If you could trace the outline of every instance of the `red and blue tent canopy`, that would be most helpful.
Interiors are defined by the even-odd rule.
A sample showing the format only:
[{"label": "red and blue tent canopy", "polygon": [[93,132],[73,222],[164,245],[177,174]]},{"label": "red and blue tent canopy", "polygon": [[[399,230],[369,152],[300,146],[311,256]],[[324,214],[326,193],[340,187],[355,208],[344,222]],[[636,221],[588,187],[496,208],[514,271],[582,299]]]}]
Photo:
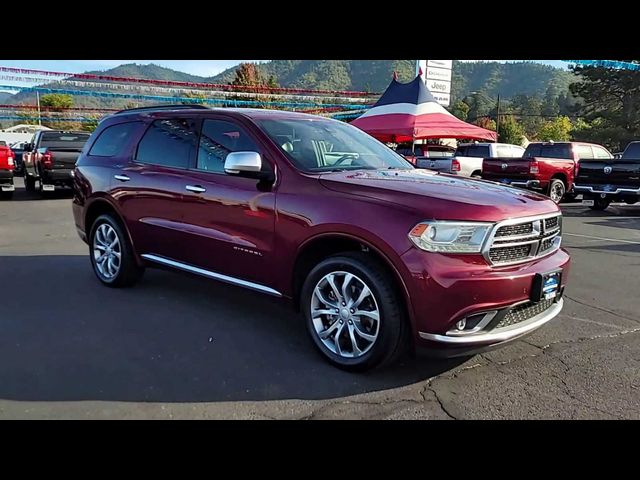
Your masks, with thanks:
[{"label": "red and blue tent canopy", "polygon": [[497,136],[496,132],[467,123],[455,117],[436,101],[425,85],[419,74],[413,81],[403,84],[394,79],[373,107],[350,123],[381,141],[399,143],[420,139],[449,138],[483,140],[496,141]]}]

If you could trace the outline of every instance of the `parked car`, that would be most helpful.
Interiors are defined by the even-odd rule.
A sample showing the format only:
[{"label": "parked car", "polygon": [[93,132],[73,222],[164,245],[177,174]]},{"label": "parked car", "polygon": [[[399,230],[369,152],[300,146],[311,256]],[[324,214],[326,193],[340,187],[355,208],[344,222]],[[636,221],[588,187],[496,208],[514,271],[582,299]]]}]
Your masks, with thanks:
[{"label": "parked car", "polygon": [[300,308],[313,343],[327,360],[343,369],[362,370],[390,363],[411,347],[446,356],[466,355],[501,345],[536,329],[559,314],[570,263],[569,254],[560,247],[562,218],[558,207],[546,197],[519,189],[417,169],[381,143],[355,127],[335,120],[299,113],[252,109],[210,109],[205,107],[169,106],[121,111],[101,121],[75,165],[73,211],[78,234],[88,245],[92,268],[99,281],[112,288],[134,285],[146,267],[159,266],[184,271],[290,300]]},{"label": "parked car", "polygon": [[559,203],[564,198],[571,199],[575,197],[573,186],[576,168],[580,160],[601,159],[609,160],[613,158],[612,154],[602,146],[594,144],[575,142],[536,142],[528,144],[522,158],[483,159],[482,178],[542,192],[549,196],[555,203]]},{"label": "parked car", "polygon": [[581,161],[577,170],[574,189],[576,193],[583,193],[583,204],[594,210],[605,210],[612,201],[620,201],[629,204],[640,202],[640,141],[628,143],[620,159],[612,159],[598,158],[586,161]]},{"label": "parked car", "polygon": [[420,167],[428,168],[432,170],[460,175],[470,177],[480,177],[484,158],[508,158],[521,157],[525,150],[522,146],[500,143],[482,143],[477,142],[466,144],[460,144],[451,158],[432,160],[417,165]]},{"label": "parked car", "polygon": [[13,195],[15,188],[13,180],[14,174],[14,168],[15,164],[13,151],[7,145],[5,141],[0,141],[0,198],[10,199]]},{"label": "parked car", "polygon": [[24,166],[22,158],[24,151],[24,146],[26,142],[17,142],[10,145],[10,147],[14,153],[15,156],[14,161],[15,165],[14,176],[22,176],[23,172]]},{"label": "parked car", "polygon": [[36,132],[30,143],[25,145],[23,156],[25,187],[27,191],[35,191],[37,181],[41,193],[53,191],[57,188],[72,187],[73,183],[72,173],[76,162],[90,134],[86,132],[62,131],[47,130]]},{"label": "parked car", "polygon": [[422,163],[426,160],[433,158],[443,158],[450,157],[454,154],[455,150],[453,147],[445,145],[425,144],[415,144],[415,151],[410,143],[407,145],[401,145],[397,147],[395,151],[401,155],[411,163],[416,166],[420,166],[419,163]]}]

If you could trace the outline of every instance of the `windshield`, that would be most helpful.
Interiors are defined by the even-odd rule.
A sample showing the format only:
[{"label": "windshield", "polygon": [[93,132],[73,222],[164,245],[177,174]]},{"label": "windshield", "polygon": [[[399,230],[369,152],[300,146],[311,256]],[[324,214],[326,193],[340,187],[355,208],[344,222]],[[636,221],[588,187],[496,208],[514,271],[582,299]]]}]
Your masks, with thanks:
[{"label": "windshield", "polygon": [[309,172],[320,172],[365,169],[414,169],[409,162],[386,146],[355,127],[335,120],[323,119],[305,119],[266,119],[257,121],[267,134],[282,150],[297,168]]}]

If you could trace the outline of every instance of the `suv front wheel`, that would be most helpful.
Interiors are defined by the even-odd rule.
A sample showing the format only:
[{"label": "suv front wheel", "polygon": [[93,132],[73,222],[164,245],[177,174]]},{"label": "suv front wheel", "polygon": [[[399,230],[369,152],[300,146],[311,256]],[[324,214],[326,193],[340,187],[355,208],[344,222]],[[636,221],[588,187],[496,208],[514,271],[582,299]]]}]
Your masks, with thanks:
[{"label": "suv front wheel", "polygon": [[345,370],[362,371],[393,362],[406,350],[408,331],[400,296],[394,287],[388,274],[377,261],[366,254],[358,252],[350,252],[328,258],[317,265],[309,274],[302,289],[301,302],[308,330],[316,347],[332,364]]},{"label": "suv front wheel", "polygon": [[89,241],[90,255],[91,261],[95,274],[102,283],[110,287],[124,287],[134,285],[144,272],[143,268],[138,266],[135,260],[132,247],[121,225],[112,215],[105,214],[98,217],[92,225]]}]

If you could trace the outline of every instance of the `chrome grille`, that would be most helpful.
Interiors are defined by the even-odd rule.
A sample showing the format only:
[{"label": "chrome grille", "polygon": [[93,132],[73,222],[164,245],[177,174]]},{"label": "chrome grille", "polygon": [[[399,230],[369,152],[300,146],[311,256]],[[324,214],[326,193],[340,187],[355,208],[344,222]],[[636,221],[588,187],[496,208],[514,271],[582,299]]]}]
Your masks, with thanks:
[{"label": "chrome grille", "polygon": [[533,232],[533,224],[531,222],[527,223],[514,225],[509,225],[500,227],[496,232],[495,237],[500,237],[519,236],[525,234],[529,234]]},{"label": "chrome grille", "polygon": [[503,263],[520,260],[519,259],[528,257],[530,255],[531,245],[522,245],[520,246],[507,247],[497,248],[492,248],[489,253],[489,257],[493,263]]},{"label": "chrome grille", "polygon": [[519,305],[511,309],[507,314],[495,327],[496,329],[510,326],[530,319],[542,313],[551,307],[554,303],[554,299],[539,301],[538,303],[529,302]]},{"label": "chrome grille", "polygon": [[509,265],[524,262],[550,253],[559,247],[561,234],[561,214],[554,214],[542,216],[508,220],[499,223],[495,226],[483,253],[488,262],[494,265]]}]

